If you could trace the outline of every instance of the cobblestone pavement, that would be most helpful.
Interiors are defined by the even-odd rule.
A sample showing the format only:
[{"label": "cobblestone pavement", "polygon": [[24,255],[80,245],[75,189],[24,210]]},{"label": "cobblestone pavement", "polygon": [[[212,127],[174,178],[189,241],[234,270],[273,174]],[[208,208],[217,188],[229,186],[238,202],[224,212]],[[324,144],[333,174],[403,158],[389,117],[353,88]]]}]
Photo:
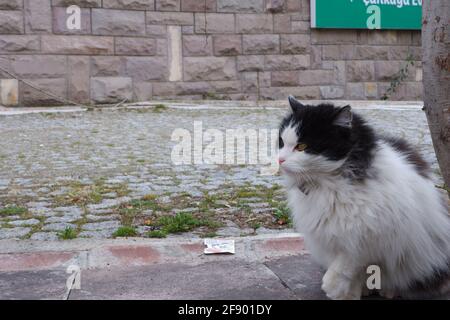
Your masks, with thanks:
[{"label": "cobblestone pavement", "polygon": [[[182,237],[233,236],[270,233],[291,228],[278,176],[262,176],[258,165],[173,165],[171,161],[172,148],[177,142],[170,141],[173,129],[184,128],[193,132],[193,121],[202,121],[204,130],[211,128],[223,130],[230,128],[277,128],[280,119],[287,110],[279,108],[260,109],[238,108],[234,109],[168,108],[160,106],[156,108],[111,110],[65,113],[48,113],[0,116],[0,239],[13,238],[40,240],[68,239],[76,237],[104,238],[118,236]],[[404,137],[417,147],[438,172],[424,113],[418,108],[379,109],[363,108],[357,110],[381,131]]]}]

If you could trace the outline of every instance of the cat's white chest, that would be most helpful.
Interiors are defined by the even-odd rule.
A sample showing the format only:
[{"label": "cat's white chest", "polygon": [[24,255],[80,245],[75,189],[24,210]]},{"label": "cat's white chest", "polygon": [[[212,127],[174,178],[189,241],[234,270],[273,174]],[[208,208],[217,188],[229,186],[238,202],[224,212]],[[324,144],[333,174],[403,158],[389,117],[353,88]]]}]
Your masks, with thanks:
[{"label": "cat's white chest", "polygon": [[348,188],[346,189],[341,186],[334,188],[330,186],[328,187],[315,189],[306,193],[295,187],[288,189],[288,199],[296,228],[302,233],[319,235],[330,234],[339,235],[339,233],[346,233],[358,219],[357,217],[361,205],[364,205],[364,199],[358,199],[354,196],[358,195]]}]

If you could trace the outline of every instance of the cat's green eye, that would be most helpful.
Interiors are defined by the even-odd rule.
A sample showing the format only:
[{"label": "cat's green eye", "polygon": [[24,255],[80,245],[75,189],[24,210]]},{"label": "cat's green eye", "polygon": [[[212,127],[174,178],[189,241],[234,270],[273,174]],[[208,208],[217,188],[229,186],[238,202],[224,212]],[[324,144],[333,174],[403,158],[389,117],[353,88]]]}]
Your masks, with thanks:
[{"label": "cat's green eye", "polygon": [[303,143],[299,144],[297,144],[296,148],[295,146],[295,150],[300,152],[305,150],[307,147],[307,145]]}]

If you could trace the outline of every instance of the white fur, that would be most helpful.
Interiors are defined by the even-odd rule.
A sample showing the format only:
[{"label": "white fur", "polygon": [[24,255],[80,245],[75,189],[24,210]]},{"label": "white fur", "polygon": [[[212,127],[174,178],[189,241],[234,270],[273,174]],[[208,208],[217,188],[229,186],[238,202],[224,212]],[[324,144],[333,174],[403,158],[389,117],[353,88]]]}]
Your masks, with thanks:
[{"label": "white fur", "polygon": [[[450,220],[445,202],[431,180],[421,177],[402,155],[383,142],[378,143],[370,171],[371,177],[362,182],[353,183],[339,174],[339,169],[343,162],[329,161],[320,156],[313,156],[293,150],[297,142],[297,137],[292,126],[285,129],[282,134],[284,145],[280,152],[280,157],[286,160],[280,167],[286,179],[289,205],[292,211],[295,227],[304,235],[307,248],[318,262],[327,269],[322,287],[330,298],[339,299],[359,299],[367,278],[366,269],[369,265],[378,265],[381,269],[381,289],[387,295],[406,293],[413,281],[425,279],[433,275],[434,270],[446,268],[450,255]],[[302,192],[298,185],[305,185],[308,192]]]}]

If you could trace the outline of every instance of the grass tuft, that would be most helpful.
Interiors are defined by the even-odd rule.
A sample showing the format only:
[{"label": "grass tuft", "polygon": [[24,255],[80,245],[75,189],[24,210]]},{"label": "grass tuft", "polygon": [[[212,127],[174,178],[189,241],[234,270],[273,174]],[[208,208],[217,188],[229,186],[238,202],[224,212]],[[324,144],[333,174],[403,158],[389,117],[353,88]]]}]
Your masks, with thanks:
[{"label": "grass tuft", "polygon": [[1,209],[0,210],[0,216],[4,216],[21,215],[26,214],[28,211],[28,209],[26,208],[14,205],[10,205],[12,206],[7,206]]},{"label": "grass tuft", "polygon": [[147,233],[147,236],[151,238],[165,238],[167,237],[167,233],[165,231],[161,230],[154,230]]},{"label": "grass tuft", "polygon": [[64,231],[59,232],[58,235],[59,239],[66,240],[75,239],[77,236],[77,234],[75,230],[69,227],[68,227],[64,229]]},{"label": "grass tuft", "polygon": [[164,104],[156,104],[154,107],[153,111],[157,113],[159,113],[163,111],[167,110],[167,106]]},{"label": "grass tuft", "polygon": [[126,226],[121,226],[113,233],[113,237],[133,237],[139,235],[134,227]]},{"label": "grass tuft", "polygon": [[164,216],[158,219],[158,223],[162,228],[162,229],[168,233],[177,233],[186,232],[191,230],[197,227],[203,226],[204,222],[192,216],[192,214],[186,213],[178,213],[174,216]]},{"label": "grass tuft", "polygon": [[278,207],[273,214],[276,220],[277,224],[282,225],[287,225],[291,227],[292,226],[292,222],[289,208],[285,205],[283,204]]}]

